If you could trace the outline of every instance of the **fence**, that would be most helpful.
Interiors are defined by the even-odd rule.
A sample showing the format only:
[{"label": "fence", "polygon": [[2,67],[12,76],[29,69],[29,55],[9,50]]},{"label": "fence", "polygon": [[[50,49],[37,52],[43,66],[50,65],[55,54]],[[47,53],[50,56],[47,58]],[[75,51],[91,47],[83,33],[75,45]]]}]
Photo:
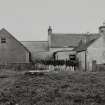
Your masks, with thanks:
[{"label": "fence", "polygon": [[92,70],[93,72],[97,72],[98,70],[98,72],[105,71],[105,64],[97,64],[96,60],[93,60],[92,63]]},{"label": "fence", "polygon": [[73,70],[75,70],[78,65],[78,62],[76,61],[62,60],[39,60],[41,61],[37,61],[33,63],[10,63],[12,64],[8,63],[10,64],[0,65],[0,69],[6,69],[21,70],[70,70],[68,69]]},{"label": "fence", "polygon": [[49,65],[39,64],[35,64],[35,70],[49,70],[53,71],[51,70],[60,71],[66,70],[65,71],[69,70],[73,71],[76,70],[76,67],[74,66],[60,65]]},{"label": "fence", "polygon": [[97,64],[95,65],[94,66],[94,67],[92,71],[97,72],[97,71],[100,72],[105,71],[105,64]]},{"label": "fence", "polygon": [[47,70],[45,69],[50,70],[69,70],[73,71],[76,70],[77,66],[78,68],[78,62],[77,61],[63,60],[39,60],[41,61],[37,61],[35,64],[35,69],[38,70],[36,69],[41,70]]}]

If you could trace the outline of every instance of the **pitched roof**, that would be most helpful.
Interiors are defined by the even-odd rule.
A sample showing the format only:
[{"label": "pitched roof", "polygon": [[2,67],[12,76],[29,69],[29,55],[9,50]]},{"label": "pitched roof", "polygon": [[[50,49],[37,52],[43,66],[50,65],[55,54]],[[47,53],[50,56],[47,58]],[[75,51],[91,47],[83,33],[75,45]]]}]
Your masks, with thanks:
[{"label": "pitched roof", "polygon": [[3,27],[0,31],[0,34],[5,34],[11,36],[20,46],[21,44],[21,48],[22,46],[25,50],[29,52],[29,50],[19,41],[10,33],[4,28]]},{"label": "pitched roof", "polygon": [[[51,45],[52,49],[54,47],[77,47],[80,41],[81,40],[85,38],[86,34],[64,34],[56,33],[52,33],[51,36]],[[89,39],[94,39],[98,37],[100,36],[97,34],[88,34],[90,35],[87,34]]]},{"label": "pitched roof", "polygon": [[75,51],[79,52],[86,51],[87,48],[93,43],[101,36],[99,34],[99,37],[89,40],[86,44],[82,43],[77,47],[74,49]]},{"label": "pitched roof", "polygon": [[49,51],[48,50],[48,42],[46,41],[21,41],[22,44],[31,52],[40,52],[38,51],[43,52]]},{"label": "pitched roof", "polygon": [[48,46],[48,41],[21,41],[22,44],[31,52],[32,60],[35,61],[37,59],[46,59],[46,58],[48,54],[48,49],[49,51]]}]

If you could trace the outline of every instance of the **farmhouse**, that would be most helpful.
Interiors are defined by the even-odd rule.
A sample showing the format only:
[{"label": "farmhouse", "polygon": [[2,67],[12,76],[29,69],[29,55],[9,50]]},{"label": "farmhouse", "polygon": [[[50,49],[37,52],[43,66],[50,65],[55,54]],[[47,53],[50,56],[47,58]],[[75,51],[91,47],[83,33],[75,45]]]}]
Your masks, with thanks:
[{"label": "farmhouse", "polygon": [[44,59],[44,60],[48,59],[63,60],[68,60],[70,59],[70,55],[75,55],[76,53],[76,51],[74,51],[74,48],[76,48],[82,39],[83,43],[85,39],[85,34],[78,34],[62,33],[54,33],[52,30],[51,26],[49,26],[48,33],[48,41],[21,41],[21,42],[31,53],[32,59],[33,61],[38,60]]},{"label": "farmhouse", "polygon": [[[58,60],[70,60],[70,56],[72,55],[76,55],[77,51],[76,53],[76,49],[80,46],[78,45],[81,45],[81,42],[83,45],[86,41],[87,40],[87,42],[89,42],[95,39],[99,38],[99,34],[90,34],[86,33],[88,34],[84,33],[77,34],[73,33],[53,33],[51,27],[49,27],[48,32],[48,37],[49,41],[48,39],[49,47],[49,52],[54,54],[54,58]],[[86,36],[88,36],[88,38],[86,39]]]},{"label": "farmhouse", "polygon": [[[92,70],[92,69],[94,65],[94,63],[99,64],[105,64],[105,26],[103,23],[103,26],[100,26],[99,29],[98,37],[92,40],[88,41],[85,42],[87,43],[82,43],[78,46],[76,50],[77,52],[77,57],[79,58],[80,64],[82,69]],[[88,36],[86,36],[87,41],[88,40]]]},{"label": "farmhouse", "polygon": [[53,28],[49,27],[48,32],[48,37],[49,51],[51,53],[53,53],[55,59],[58,60],[69,60],[70,53],[71,54],[75,54],[75,51],[72,50],[76,47],[77,47],[80,40],[84,40],[84,35],[82,34],[75,34],[61,33],[54,33],[53,34],[52,29]]}]

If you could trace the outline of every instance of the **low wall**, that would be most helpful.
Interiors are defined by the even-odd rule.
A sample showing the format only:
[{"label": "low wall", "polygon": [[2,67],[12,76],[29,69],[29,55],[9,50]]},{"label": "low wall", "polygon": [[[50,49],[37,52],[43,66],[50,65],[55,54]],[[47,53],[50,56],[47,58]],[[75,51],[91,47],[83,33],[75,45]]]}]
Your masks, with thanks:
[{"label": "low wall", "polygon": [[30,63],[11,63],[13,64],[0,65],[0,69],[6,69],[19,70],[30,70],[31,68],[31,70],[34,69],[35,69],[34,64]]},{"label": "low wall", "polygon": [[100,71],[105,71],[105,64],[96,64],[96,70],[93,71],[95,71],[102,72]]}]

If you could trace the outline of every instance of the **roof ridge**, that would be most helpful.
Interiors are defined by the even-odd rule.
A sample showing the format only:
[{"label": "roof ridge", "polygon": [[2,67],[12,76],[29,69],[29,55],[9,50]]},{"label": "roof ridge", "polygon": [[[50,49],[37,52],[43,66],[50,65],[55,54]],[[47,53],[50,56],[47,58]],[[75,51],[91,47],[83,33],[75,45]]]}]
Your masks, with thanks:
[{"label": "roof ridge", "polygon": [[27,41],[26,40],[24,41],[19,41],[22,42],[49,42],[47,41],[29,41],[31,40]]},{"label": "roof ridge", "polygon": [[51,34],[55,34],[60,35],[58,34],[63,35],[63,34],[70,35],[74,34],[77,35],[84,35],[86,33],[53,33]]},{"label": "roof ridge", "polygon": [[52,33],[52,35],[89,35],[93,34],[91,35],[97,34],[98,35],[100,33],[88,33],[90,34],[84,33]]}]

